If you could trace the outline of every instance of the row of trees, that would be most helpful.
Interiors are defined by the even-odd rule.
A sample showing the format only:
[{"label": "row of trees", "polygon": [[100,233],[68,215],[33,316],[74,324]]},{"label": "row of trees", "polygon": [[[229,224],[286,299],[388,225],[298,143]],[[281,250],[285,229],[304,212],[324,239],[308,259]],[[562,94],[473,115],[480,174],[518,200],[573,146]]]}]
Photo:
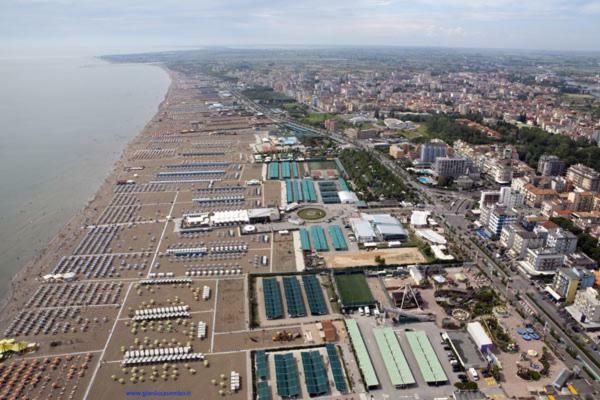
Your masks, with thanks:
[{"label": "row of trees", "polygon": [[389,199],[404,200],[409,196],[410,190],[399,177],[393,174],[376,159],[376,158],[366,151],[354,149],[344,149],[339,154],[339,158],[357,189],[365,201],[371,201]]}]

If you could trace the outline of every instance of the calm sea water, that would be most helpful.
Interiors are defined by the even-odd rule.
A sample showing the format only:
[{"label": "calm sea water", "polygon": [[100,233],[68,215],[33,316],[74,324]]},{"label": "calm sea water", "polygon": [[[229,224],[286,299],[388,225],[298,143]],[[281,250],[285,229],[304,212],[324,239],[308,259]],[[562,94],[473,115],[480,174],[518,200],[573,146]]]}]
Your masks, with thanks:
[{"label": "calm sea water", "polygon": [[0,298],[4,295],[14,274],[52,239],[66,222],[85,206],[110,172],[128,142],[139,132],[155,113],[169,86],[169,76],[158,67],[147,65],[114,65],[89,57],[30,58],[24,59],[0,59],[0,273]]}]

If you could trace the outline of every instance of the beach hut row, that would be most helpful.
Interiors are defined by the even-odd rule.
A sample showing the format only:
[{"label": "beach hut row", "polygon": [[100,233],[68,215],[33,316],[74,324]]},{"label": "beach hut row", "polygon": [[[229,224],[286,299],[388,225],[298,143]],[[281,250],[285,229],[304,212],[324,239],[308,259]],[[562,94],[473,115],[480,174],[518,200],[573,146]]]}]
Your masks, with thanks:
[{"label": "beach hut row", "polygon": [[240,389],[240,375],[239,373],[235,371],[231,371],[230,382],[230,387],[231,391],[236,392]]},{"label": "beach hut row", "polygon": [[[153,285],[174,284],[183,284],[192,283],[192,280],[189,278],[159,278],[157,279],[147,279],[140,281],[140,284],[145,285]],[[153,274],[152,272],[151,275]]]},{"label": "beach hut row", "polygon": [[186,276],[205,276],[234,275],[238,275],[242,273],[241,267],[237,268],[229,269],[212,269],[190,270],[185,272]]},{"label": "beach hut row", "polygon": [[122,362],[122,366],[126,367],[139,365],[158,364],[169,362],[192,361],[203,360],[205,356],[201,353],[188,353],[184,354],[173,354],[143,357],[124,359]]},{"label": "beach hut row", "polygon": [[165,319],[169,319],[183,317],[190,317],[189,308],[188,304],[183,306],[164,307],[147,309],[136,310],[134,314],[133,320],[136,321],[144,320]]},{"label": "beach hut row", "polygon": [[205,322],[201,321],[199,321],[198,326],[198,330],[197,334],[198,338],[202,339],[206,338],[207,334],[207,325]]}]

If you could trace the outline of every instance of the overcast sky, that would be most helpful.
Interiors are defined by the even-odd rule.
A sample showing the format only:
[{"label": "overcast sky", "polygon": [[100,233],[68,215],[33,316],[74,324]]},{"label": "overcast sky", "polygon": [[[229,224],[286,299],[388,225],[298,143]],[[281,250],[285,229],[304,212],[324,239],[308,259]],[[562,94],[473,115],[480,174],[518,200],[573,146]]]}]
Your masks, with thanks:
[{"label": "overcast sky", "polygon": [[83,46],[93,50],[131,51],[158,48],[178,48],[185,46],[228,45],[377,45],[511,48],[566,50],[600,50],[600,0],[292,0],[0,0],[0,43],[5,47],[32,47]]}]

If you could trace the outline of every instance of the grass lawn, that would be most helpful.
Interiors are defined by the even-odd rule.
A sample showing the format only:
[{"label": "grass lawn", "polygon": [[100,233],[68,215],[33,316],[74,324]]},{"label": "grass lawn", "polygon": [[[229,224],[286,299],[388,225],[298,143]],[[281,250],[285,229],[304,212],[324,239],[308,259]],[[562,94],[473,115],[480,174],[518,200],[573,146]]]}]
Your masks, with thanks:
[{"label": "grass lawn", "polygon": [[370,290],[365,276],[361,273],[357,273],[353,274],[338,274],[334,275],[336,283],[340,296],[341,301],[343,306],[363,305],[367,305],[373,302],[374,300]]},{"label": "grass lawn", "polygon": [[302,118],[300,118],[300,122],[314,126],[321,126],[321,125],[325,120],[335,118],[334,114],[328,113],[315,113],[313,112]]},{"label": "grass lawn", "polygon": [[427,128],[424,126],[426,125],[422,123],[420,124],[419,124],[417,129],[413,131],[405,130],[401,130],[399,133],[407,139],[412,140],[416,138],[424,136],[427,137],[428,135]]},{"label": "grass lawn", "polygon": [[303,208],[297,212],[299,217],[305,220],[316,220],[324,218],[326,216],[326,212],[320,208],[308,207],[307,208]]}]

